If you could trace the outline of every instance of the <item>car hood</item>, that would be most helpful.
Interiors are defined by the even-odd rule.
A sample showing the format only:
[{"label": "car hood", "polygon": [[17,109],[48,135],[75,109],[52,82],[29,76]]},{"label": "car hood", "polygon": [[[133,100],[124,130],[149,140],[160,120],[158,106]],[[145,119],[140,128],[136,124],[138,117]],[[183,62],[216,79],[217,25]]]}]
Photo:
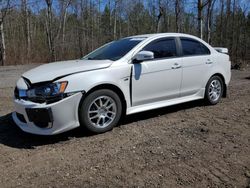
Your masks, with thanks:
[{"label": "car hood", "polygon": [[64,61],[51,63],[42,65],[28,71],[23,74],[22,77],[26,78],[32,83],[36,83],[40,82],[51,81],[71,74],[88,71],[106,68],[110,66],[111,65],[113,61],[107,60],[71,60],[69,61]]}]

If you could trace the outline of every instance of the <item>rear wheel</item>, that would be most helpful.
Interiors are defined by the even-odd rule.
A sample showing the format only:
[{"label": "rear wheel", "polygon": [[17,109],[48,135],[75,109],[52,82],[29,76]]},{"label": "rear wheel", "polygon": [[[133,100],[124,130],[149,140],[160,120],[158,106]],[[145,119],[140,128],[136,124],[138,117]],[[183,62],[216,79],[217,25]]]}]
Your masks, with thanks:
[{"label": "rear wheel", "polygon": [[81,125],[85,127],[88,130],[95,133],[102,133],[110,130],[115,126],[116,126],[121,117],[122,111],[122,105],[121,101],[119,97],[116,93],[111,90],[106,89],[102,89],[93,92],[86,97],[80,107],[79,118]]},{"label": "rear wheel", "polygon": [[208,104],[214,105],[218,103],[220,100],[222,96],[224,88],[223,87],[223,82],[221,78],[222,77],[216,76],[214,76],[210,78],[206,86],[205,100],[206,100]]}]

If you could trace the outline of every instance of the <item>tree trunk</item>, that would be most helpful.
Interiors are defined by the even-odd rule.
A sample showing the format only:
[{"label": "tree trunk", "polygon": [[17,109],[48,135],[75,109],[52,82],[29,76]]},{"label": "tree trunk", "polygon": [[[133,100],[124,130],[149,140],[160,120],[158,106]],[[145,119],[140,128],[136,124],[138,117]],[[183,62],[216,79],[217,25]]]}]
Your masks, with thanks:
[{"label": "tree trunk", "polygon": [[230,25],[231,9],[231,0],[227,0],[226,3],[226,14],[225,23],[226,27],[224,28],[226,28],[224,34],[224,40],[226,40],[226,46],[229,46],[230,44],[229,38],[230,34],[230,29],[231,31],[230,27],[231,29]]},{"label": "tree trunk", "polygon": [[5,39],[4,30],[3,20],[4,19],[0,18],[0,38],[1,36],[0,43],[0,63],[1,61],[0,65],[3,66],[5,65],[6,55]]},{"label": "tree trunk", "polygon": [[120,11],[119,18],[119,38],[123,37],[122,36],[122,16]]},{"label": "tree trunk", "polygon": [[27,6],[27,0],[22,0],[23,13],[24,17],[24,22],[26,42],[27,52],[27,60],[28,64],[30,62],[31,50],[31,38],[30,23],[29,12]]},{"label": "tree trunk", "polygon": [[222,40],[223,36],[223,19],[224,5],[224,0],[221,0],[221,4],[220,19],[220,32],[219,45],[223,46],[222,45],[222,42],[223,38]]},{"label": "tree trunk", "polygon": [[62,49],[64,55],[65,52],[65,33],[66,23],[67,13],[66,9],[63,16],[63,20],[62,33],[62,44],[63,48]]},{"label": "tree trunk", "polygon": [[[91,16],[91,51],[95,50],[94,49],[94,27],[95,23],[94,16]],[[90,15],[93,15],[94,9],[94,3],[90,1]]]},{"label": "tree trunk", "polygon": [[156,32],[159,33],[160,31],[160,20],[163,14],[163,8],[160,4],[160,1],[159,3],[159,13],[157,17],[157,23]]},{"label": "tree trunk", "polygon": [[62,38],[60,39],[62,39],[61,43],[62,49],[62,54],[65,55],[65,32],[67,17],[67,9],[69,6],[71,2],[71,0],[66,0],[68,1],[62,1],[61,8],[61,12],[60,21],[59,28],[58,28],[55,39],[52,40],[56,41],[54,40],[59,40],[60,33],[62,34]]},{"label": "tree trunk", "polygon": [[115,0],[114,11],[114,20],[113,35],[113,36],[114,41],[117,37],[117,5],[118,1],[116,0]]},{"label": "tree trunk", "polygon": [[211,39],[211,1],[209,1],[207,9],[206,24],[207,37],[207,41],[210,45]]},{"label": "tree trunk", "polygon": [[1,7],[0,14],[0,65],[3,66],[5,65],[6,57],[6,48],[5,41],[4,24],[4,19],[10,7],[10,0],[6,0],[6,7]]},{"label": "tree trunk", "polygon": [[198,10],[198,37],[199,35],[202,40],[203,38],[203,29],[202,31],[203,27],[202,12],[202,0],[198,0],[198,6],[197,4]]},{"label": "tree trunk", "polygon": [[112,29],[111,31],[112,27],[112,13],[111,4],[111,0],[109,0],[108,4],[109,2],[109,14],[110,12],[109,17],[109,31],[111,37],[112,35]]},{"label": "tree trunk", "polygon": [[176,27],[176,32],[178,32],[179,34],[180,30],[180,0],[176,0],[175,3],[175,19],[176,17],[175,21]]},{"label": "tree trunk", "polygon": [[198,0],[197,6],[198,12],[198,17],[197,15],[198,23],[198,37],[199,35],[202,40],[203,38],[203,17],[202,12],[204,8],[211,0],[208,0],[204,3],[203,4],[202,0]]},{"label": "tree trunk", "polygon": [[47,40],[50,56],[50,61],[54,61],[56,60],[55,53],[54,39],[52,29],[52,0],[45,0],[47,5],[47,13],[46,17],[47,15],[46,24],[46,30]]},{"label": "tree trunk", "polygon": [[98,22],[97,25],[98,23],[97,28],[98,41],[97,39],[98,45],[100,43],[101,29],[100,30],[101,26],[100,28],[101,24],[101,2],[102,1],[98,0]]},{"label": "tree trunk", "polygon": [[230,56],[231,55],[233,58],[235,53],[234,49],[234,45],[233,45],[235,42],[235,18],[236,4],[236,0],[233,0],[233,9],[232,13],[233,11],[232,16],[232,34],[231,32],[232,37],[230,41],[229,50],[231,52]]},{"label": "tree trunk", "polygon": [[245,25],[243,41],[245,41],[244,44],[244,55],[243,59],[245,59],[246,61],[247,57],[247,48],[248,34],[248,23],[246,19],[244,25]]},{"label": "tree trunk", "polygon": [[208,1],[207,14],[206,28],[207,32],[207,41],[210,45],[211,43],[211,32],[212,20],[212,16],[214,5],[216,1],[217,0],[210,0]]}]

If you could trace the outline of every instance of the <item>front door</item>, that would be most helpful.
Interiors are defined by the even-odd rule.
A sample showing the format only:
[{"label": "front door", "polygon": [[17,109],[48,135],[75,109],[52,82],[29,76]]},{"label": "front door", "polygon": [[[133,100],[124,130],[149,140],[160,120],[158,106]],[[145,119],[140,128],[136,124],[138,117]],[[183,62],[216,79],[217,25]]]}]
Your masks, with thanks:
[{"label": "front door", "polygon": [[165,39],[156,40],[152,42],[147,45],[141,50],[152,51],[154,54],[154,59],[146,61],[139,63],[133,64],[132,81],[132,106],[134,106],[156,102],[160,101],[173,99],[179,97],[180,93],[180,88],[181,84],[182,76],[181,58],[178,57],[176,45],[174,38],[163,38]]}]

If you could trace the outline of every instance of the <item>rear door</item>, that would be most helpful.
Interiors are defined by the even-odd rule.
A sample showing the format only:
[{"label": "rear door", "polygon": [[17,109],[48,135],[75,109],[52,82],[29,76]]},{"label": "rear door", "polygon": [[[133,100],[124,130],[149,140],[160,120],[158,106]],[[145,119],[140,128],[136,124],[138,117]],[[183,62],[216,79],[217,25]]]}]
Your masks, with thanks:
[{"label": "rear door", "polygon": [[181,37],[180,40],[182,52],[182,57],[183,77],[181,87],[181,96],[186,96],[193,95],[200,91],[204,86],[204,80],[206,73],[208,70],[212,65],[212,60],[210,56],[210,51],[205,45],[198,41],[194,39]]}]

